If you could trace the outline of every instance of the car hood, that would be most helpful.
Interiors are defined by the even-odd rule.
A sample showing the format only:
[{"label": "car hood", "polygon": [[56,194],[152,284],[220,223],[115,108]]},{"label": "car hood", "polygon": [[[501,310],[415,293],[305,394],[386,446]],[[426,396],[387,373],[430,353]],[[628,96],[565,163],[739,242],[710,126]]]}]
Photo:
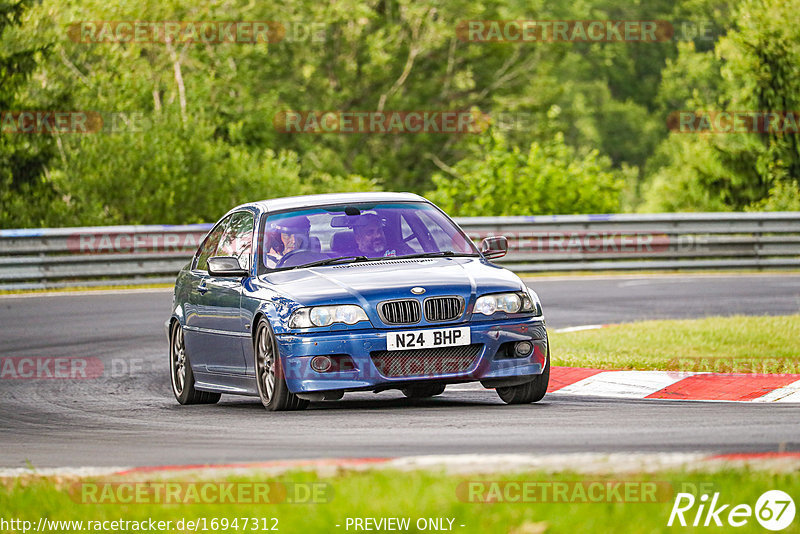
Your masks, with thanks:
[{"label": "car hood", "polygon": [[516,291],[524,288],[524,284],[515,274],[501,267],[491,264],[480,258],[459,257],[377,261],[292,270],[264,275],[260,278],[276,291],[304,306],[344,303],[356,303],[369,306],[388,299],[415,297],[410,290],[415,287],[425,288],[425,293],[420,298],[439,295],[457,295],[463,297],[468,303],[475,294],[502,291]]}]

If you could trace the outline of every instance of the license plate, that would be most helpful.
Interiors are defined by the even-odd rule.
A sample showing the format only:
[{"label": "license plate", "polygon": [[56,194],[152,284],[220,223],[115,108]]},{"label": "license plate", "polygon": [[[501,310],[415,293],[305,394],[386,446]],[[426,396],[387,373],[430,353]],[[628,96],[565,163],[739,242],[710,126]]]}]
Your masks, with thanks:
[{"label": "license plate", "polygon": [[460,327],[458,328],[436,329],[411,331],[393,332],[387,333],[387,351],[422,349],[468,345],[470,345],[470,327]]}]

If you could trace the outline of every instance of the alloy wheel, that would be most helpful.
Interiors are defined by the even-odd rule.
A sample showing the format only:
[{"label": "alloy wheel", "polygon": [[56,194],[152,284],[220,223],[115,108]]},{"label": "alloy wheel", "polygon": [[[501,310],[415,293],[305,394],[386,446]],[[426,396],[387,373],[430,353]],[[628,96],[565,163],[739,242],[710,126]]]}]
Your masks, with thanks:
[{"label": "alloy wheel", "polygon": [[256,351],[257,371],[259,391],[265,404],[269,403],[274,393],[276,380],[275,371],[275,358],[274,345],[269,330],[265,324],[261,324],[257,336]]}]

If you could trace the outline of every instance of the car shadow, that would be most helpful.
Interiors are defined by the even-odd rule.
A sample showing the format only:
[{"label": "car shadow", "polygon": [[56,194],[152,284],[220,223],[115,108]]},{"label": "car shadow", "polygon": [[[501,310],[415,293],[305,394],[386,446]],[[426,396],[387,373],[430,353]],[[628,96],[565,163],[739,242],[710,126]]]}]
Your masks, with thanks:
[{"label": "car shadow", "polygon": [[[521,409],[537,407],[547,407],[550,403],[545,400],[538,403],[526,405],[507,406],[498,398],[475,399],[462,397],[458,398],[445,396],[421,399],[411,399],[403,397],[385,398],[370,398],[361,393],[359,398],[345,398],[335,401],[312,402],[305,412],[334,411],[347,411],[360,410],[365,411],[422,409],[445,409],[459,407],[497,407],[507,409]],[[237,410],[264,410],[261,404],[256,398],[234,398],[224,399],[217,406]]]}]

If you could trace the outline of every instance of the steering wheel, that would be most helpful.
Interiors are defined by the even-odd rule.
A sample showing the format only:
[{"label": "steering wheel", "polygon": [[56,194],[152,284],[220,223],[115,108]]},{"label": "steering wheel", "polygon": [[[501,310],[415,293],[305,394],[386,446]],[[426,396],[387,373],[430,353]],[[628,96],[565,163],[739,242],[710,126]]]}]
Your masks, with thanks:
[{"label": "steering wheel", "polygon": [[276,268],[281,268],[287,266],[287,260],[294,259],[294,265],[300,265],[321,259],[328,258],[327,254],[306,249],[299,249],[286,253],[276,265]]}]

